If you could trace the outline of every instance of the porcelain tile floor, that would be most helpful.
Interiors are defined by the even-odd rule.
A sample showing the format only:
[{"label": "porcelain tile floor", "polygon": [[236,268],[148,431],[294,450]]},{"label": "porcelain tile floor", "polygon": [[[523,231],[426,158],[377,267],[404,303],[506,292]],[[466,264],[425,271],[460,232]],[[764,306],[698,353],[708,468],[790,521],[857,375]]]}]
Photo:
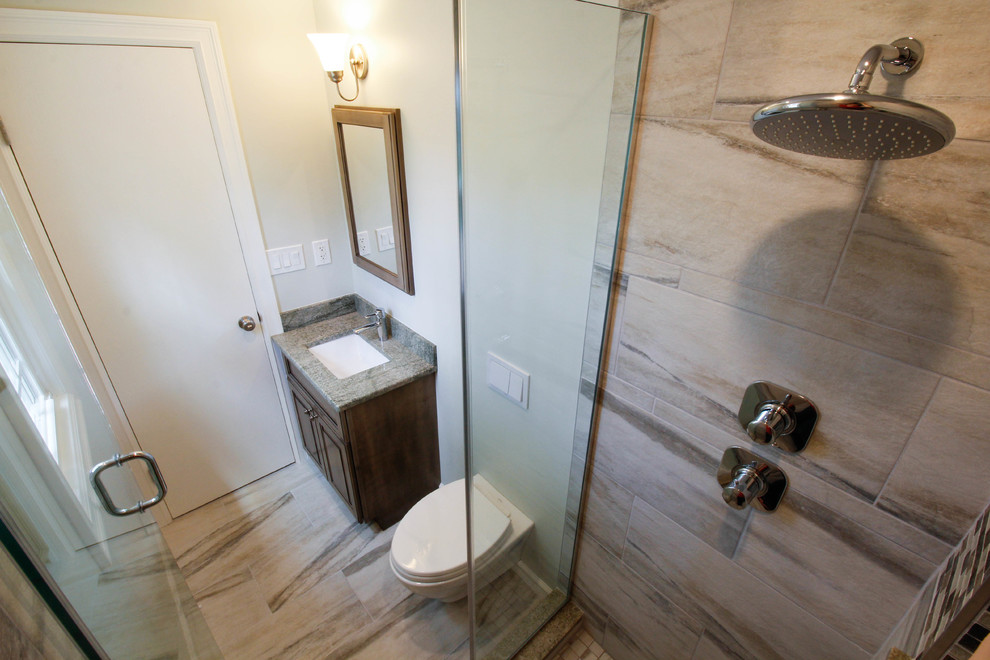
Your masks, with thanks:
[{"label": "porcelain tile floor", "polygon": [[572,638],[570,642],[563,648],[550,658],[550,660],[612,660],[612,658],[593,638],[586,628]]},{"label": "porcelain tile floor", "polygon": [[[315,467],[304,459],[165,525],[163,533],[224,656],[231,659],[274,658],[467,658],[468,616],[466,600],[448,605],[411,594],[392,574],[387,560],[394,526],[386,530],[354,522],[349,511]],[[512,570],[478,593],[478,619],[514,618],[539,599],[537,593]],[[498,636],[494,626],[482,626],[484,637]]]}]

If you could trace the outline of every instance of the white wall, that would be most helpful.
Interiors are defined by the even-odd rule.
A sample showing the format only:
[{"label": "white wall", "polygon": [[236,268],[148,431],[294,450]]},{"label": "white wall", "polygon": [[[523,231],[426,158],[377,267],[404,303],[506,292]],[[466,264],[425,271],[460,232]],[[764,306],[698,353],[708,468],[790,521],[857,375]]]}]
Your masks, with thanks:
[{"label": "white wall", "polygon": [[[400,108],[415,290],[412,297],[355,267],[353,273],[355,291],[437,345],[438,358],[437,393],[442,478],[445,483],[463,476],[463,436],[459,288],[459,252],[454,82],[453,3],[449,0],[314,0],[317,28],[323,32],[349,32],[365,45],[369,58],[369,76],[362,82],[360,96],[352,105]],[[340,86],[346,95],[353,95],[353,78],[348,70]],[[349,105],[338,97],[332,84],[327,85],[329,104]]]},{"label": "white wall", "polygon": [[[470,364],[470,415],[473,467],[535,522],[535,535],[525,559],[547,582],[555,584],[563,531],[598,214],[611,105],[613,65],[616,54],[619,11],[565,0],[472,0],[466,4],[464,103],[465,219],[467,238],[467,340]],[[487,387],[485,361],[489,350],[531,375],[529,408],[524,410]]]},{"label": "white wall", "polygon": [[[218,25],[229,80],[266,244],[270,248],[303,242],[308,268],[273,278],[282,311],[353,292],[353,283],[346,228],[342,221],[340,191],[324,91],[325,77],[305,33],[315,31],[312,0],[281,0],[277,3],[259,0],[146,0],[139,3],[128,0],[3,0],[0,6],[210,20]],[[312,263],[311,240],[329,238],[333,264],[316,268]]]}]

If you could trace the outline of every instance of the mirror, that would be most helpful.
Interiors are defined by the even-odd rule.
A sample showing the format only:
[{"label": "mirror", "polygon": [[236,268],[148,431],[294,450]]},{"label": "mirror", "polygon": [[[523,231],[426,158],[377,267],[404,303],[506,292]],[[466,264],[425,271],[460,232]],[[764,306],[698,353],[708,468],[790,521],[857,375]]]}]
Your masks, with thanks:
[{"label": "mirror", "polygon": [[345,209],[347,216],[354,262],[360,267],[411,295],[414,294],[402,151],[399,109],[336,106],[331,109]]}]

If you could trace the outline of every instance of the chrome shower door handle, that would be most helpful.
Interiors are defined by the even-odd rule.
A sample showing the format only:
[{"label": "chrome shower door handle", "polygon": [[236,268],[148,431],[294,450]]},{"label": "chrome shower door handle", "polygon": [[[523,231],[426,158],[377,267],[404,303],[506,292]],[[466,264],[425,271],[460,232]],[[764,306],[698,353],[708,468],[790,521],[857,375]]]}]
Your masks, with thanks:
[{"label": "chrome shower door handle", "polygon": [[[95,465],[89,472],[90,480],[95,492],[103,507],[111,515],[121,517],[142,512],[164,500],[167,493],[167,485],[156,461],[152,455],[143,451],[137,451],[126,454],[115,454],[113,458]],[[139,502],[131,507],[123,508],[117,507],[113,502],[109,493],[103,483],[101,477],[102,472],[109,468],[119,466],[131,460],[143,460],[147,465],[148,471],[158,491],[156,495],[150,499]]]}]

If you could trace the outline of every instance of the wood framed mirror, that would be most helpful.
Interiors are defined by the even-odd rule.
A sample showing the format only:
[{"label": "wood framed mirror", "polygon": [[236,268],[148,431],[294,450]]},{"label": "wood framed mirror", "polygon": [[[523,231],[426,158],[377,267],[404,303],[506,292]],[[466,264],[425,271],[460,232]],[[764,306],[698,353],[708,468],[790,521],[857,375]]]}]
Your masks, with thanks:
[{"label": "wood framed mirror", "polygon": [[342,190],[351,241],[353,261],[356,265],[411,295],[414,291],[399,109],[335,106],[331,111],[340,170]]}]

